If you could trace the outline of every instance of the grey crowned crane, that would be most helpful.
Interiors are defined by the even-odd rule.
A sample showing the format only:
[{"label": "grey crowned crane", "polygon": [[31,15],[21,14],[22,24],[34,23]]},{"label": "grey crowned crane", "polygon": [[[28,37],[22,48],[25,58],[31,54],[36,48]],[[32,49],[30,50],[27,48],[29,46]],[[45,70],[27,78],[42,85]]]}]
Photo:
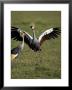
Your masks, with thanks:
[{"label": "grey crowned crane", "polygon": [[[28,43],[28,45],[32,50],[36,51],[40,51],[42,49],[40,47],[45,40],[50,40],[52,37],[54,39],[58,37],[59,34],[60,36],[60,29],[59,31],[60,28],[55,27],[57,28],[51,28],[45,31],[40,35],[38,39],[36,38],[35,31],[35,27],[36,26],[32,25],[30,26],[33,32],[33,37],[26,32],[24,30],[25,35],[24,36],[24,41],[27,45]],[[13,36],[16,37],[13,39],[20,40],[21,42],[22,38],[18,35]],[[18,33],[18,32],[19,31],[15,32]]]},{"label": "grey crowned crane", "polygon": [[[14,60],[19,54],[23,49],[24,47],[24,36],[25,34],[20,31],[22,30],[17,29],[18,33],[22,39],[22,43],[16,47],[11,50],[11,60]],[[15,29],[17,28],[13,27],[11,28],[12,30],[11,31],[12,35],[10,35],[14,37],[15,33],[16,35],[16,30]]]}]

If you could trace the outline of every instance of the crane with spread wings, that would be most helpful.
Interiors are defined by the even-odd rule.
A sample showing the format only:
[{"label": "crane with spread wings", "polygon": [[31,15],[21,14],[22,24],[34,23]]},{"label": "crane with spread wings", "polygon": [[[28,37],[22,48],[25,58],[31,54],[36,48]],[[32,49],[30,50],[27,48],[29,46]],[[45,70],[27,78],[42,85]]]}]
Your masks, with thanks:
[{"label": "crane with spread wings", "polygon": [[[20,34],[21,33],[24,32],[25,33],[24,37],[24,41],[32,50],[36,51],[40,51],[41,50],[41,46],[45,40],[50,40],[51,38],[55,39],[56,38],[60,35],[61,32],[59,27],[51,28],[46,30],[40,35],[38,39],[36,38],[35,31],[35,25],[33,24],[30,26],[33,32],[33,36],[32,36],[25,31],[21,31],[20,28],[12,27],[11,28],[11,38],[13,38],[15,40],[22,41],[23,39]],[[20,29],[20,33],[19,32]]]}]

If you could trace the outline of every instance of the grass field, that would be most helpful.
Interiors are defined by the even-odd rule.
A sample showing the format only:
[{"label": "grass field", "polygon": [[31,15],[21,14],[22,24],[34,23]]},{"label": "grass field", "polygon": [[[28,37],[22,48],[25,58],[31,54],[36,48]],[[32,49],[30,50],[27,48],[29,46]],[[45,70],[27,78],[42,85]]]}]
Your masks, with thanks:
[{"label": "grass field", "polygon": [[[41,47],[42,51],[39,52],[35,52],[31,50],[28,46],[28,45],[25,44],[25,46],[23,50],[20,54],[18,58],[17,58],[13,61],[11,63],[11,78],[14,79],[57,79],[61,78],[61,36],[58,37],[58,38],[45,41],[42,45]],[[35,23],[36,32],[36,36],[39,37],[39,35],[47,29],[51,28],[52,27],[61,27],[61,12],[57,11],[53,11],[49,12],[43,11],[42,12],[38,11],[34,12],[30,11],[25,12],[24,10],[24,12],[20,11],[12,11],[11,14],[11,25],[14,26],[21,28],[21,29],[27,31],[31,36],[32,34],[32,30],[30,29],[30,25],[32,22]],[[21,42],[19,41],[11,40],[11,48],[13,48],[20,44]]]}]

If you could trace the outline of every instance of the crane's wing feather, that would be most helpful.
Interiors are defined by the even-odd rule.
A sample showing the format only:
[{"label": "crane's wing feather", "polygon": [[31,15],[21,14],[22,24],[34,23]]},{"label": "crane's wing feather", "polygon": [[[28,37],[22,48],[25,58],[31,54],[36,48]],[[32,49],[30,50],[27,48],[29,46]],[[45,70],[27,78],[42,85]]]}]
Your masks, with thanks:
[{"label": "crane's wing feather", "polygon": [[28,45],[30,48],[32,43],[33,37],[26,32],[24,30],[25,35],[24,36],[24,41],[27,45],[28,43]]},{"label": "crane's wing feather", "polygon": [[11,38],[13,38],[15,40],[22,41],[22,37],[20,36],[20,32],[22,32],[19,28],[15,27],[11,27]]},{"label": "crane's wing feather", "polygon": [[40,46],[45,40],[49,39],[53,38],[53,39],[57,38],[61,31],[60,32],[60,28],[56,27],[57,28],[51,28],[47,30],[40,35],[38,41],[39,39]]},{"label": "crane's wing feather", "polygon": [[[23,40],[21,36],[20,37],[20,33],[23,31],[19,30],[21,29],[16,27],[11,27],[11,38],[13,38],[15,40],[22,41]],[[24,36],[24,42],[30,46],[28,47],[31,47],[32,39],[33,39],[31,35],[30,35],[26,32],[24,30],[25,35]]]}]

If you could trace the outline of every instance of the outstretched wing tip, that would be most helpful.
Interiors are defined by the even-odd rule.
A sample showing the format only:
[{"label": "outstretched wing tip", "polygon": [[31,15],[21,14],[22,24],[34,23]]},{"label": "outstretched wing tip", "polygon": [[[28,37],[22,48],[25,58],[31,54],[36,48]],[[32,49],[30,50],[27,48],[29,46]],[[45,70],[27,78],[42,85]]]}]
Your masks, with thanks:
[{"label": "outstretched wing tip", "polygon": [[61,30],[61,27],[54,27],[53,30]]},{"label": "outstretched wing tip", "polygon": [[13,26],[11,26],[11,38],[14,40],[18,41],[22,41],[22,37],[20,35],[21,29],[17,27]]},{"label": "outstretched wing tip", "polygon": [[57,36],[59,36],[61,32],[61,28],[59,27],[53,27],[55,28],[50,28],[50,29],[45,31],[43,35],[41,35],[39,39],[40,45],[46,40],[50,40],[51,38],[54,39],[59,37]]},{"label": "outstretched wing tip", "polygon": [[52,29],[54,30],[53,31],[56,35],[60,35],[61,31],[61,27],[56,27]]}]

